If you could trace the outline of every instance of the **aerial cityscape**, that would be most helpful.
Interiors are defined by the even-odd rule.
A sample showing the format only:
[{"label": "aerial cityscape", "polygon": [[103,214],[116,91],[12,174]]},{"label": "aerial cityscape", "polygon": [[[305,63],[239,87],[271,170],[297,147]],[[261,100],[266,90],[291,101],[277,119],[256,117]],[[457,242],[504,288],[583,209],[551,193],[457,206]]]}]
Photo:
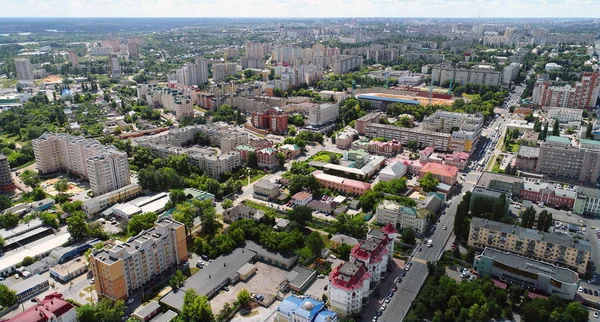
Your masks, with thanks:
[{"label": "aerial cityscape", "polygon": [[481,1],[470,3],[436,0],[429,5],[382,0],[338,2],[290,1],[155,2],[50,0],[38,2],[1,1],[0,24],[0,322],[169,322],[300,322],[493,321],[558,322],[600,321],[600,107],[600,18],[586,18],[600,11],[600,4],[593,1]]}]

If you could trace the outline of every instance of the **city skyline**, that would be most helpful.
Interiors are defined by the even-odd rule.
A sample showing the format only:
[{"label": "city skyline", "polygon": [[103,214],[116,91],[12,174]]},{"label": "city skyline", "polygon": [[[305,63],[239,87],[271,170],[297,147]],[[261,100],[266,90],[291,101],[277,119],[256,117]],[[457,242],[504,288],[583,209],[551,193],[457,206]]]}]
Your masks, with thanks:
[{"label": "city skyline", "polygon": [[200,1],[176,0],[167,2],[155,0],[141,2],[108,0],[104,1],[94,0],[90,1],[74,0],[49,0],[41,2],[29,0],[17,2],[8,0],[0,0],[0,6],[5,9],[0,13],[0,17],[126,17],[134,18],[141,17],[187,18],[192,17],[279,17],[283,18],[298,17],[308,18],[365,17],[464,18],[541,18],[562,17],[571,18],[590,17],[591,12],[600,12],[600,2],[589,0],[477,0],[469,1],[468,5],[458,0],[433,0],[426,3],[389,0],[336,0],[325,2],[314,0],[301,0],[297,1],[283,0],[256,0],[243,2],[236,0],[212,1],[206,0]]}]

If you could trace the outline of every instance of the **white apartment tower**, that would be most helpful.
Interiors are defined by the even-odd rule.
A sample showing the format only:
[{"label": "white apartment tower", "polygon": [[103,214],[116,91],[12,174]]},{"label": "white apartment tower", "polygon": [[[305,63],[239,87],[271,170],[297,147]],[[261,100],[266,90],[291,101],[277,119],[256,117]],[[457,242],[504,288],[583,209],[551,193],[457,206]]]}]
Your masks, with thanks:
[{"label": "white apartment tower", "polygon": [[111,69],[111,77],[114,78],[120,78],[121,74],[118,55],[115,53],[111,53],[109,56],[109,61]]},{"label": "white apartment tower", "polygon": [[100,195],[130,184],[130,172],[126,153],[117,150],[112,146],[105,146],[94,140],[90,140],[65,134],[44,133],[41,137],[32,141],[37,170],[41,174],[45,174],[60,171],[64,171],[89,180],[92,192],[96,195]]},{"label": "white apartment tower", "polygon": [[34,76],[33,69],[32,65],[29,58],[15,58],[14,61],[16,69],[18,81],[23,84],[28,85],[33,85]]},{"label": "white apartment tower", "polygon": [[208,69],[208,60],[204,58],[200,57],[195,58],[195,63],[197,71],[197,81],[198,81],[197,85],[203,84],[207,83],[209,79],[208,74],[209,74]]}]

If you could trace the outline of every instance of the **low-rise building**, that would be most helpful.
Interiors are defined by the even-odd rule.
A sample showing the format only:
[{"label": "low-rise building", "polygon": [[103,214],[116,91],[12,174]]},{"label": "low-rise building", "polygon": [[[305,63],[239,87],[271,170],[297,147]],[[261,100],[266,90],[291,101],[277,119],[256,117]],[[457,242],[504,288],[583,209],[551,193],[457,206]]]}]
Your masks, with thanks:
[{"label": "low-rise building", "polygon": [[549,262],[556,265],[573,269],[581,274],[585,273],[591,254],[591,247],[590,243],[584,240],[575,239],[570,235],[540,232],[536,230],[488,220],[482,218],[472,217],[468,241],[468,245],[478,248],[483,248],[490,247],[519,254],[525,256],[531,257],[537,260]]},{"label": "low-rise building", "polygon": [[527,129],[519,139],[519,144],[533,147],[537,146],[537,143],[539,139],[539,132],[532,131]]},{"label": "low-rise building", "polygon": [[385,116],[385,114],[381,112],[373,112],[375,113],[370,113],[363,116],[359,118],[355,121],[355,128],[361,136],[362,135],[366,135],[367,131],[366,125],[374,123],[377,124],[381,121],[380,120],[381,116]]},{"label": "low-rise building", "polygon": [[390,223],[395,226],[398,221],[398,217],[400,214],[400,210],[402,206],[398,203],[388,200],[384,200],[379,203],[376,209],[376,222],[380,224],[386,224]]},{"label": "low-rise building", "polygon": [[49,282],[47,278],[41,275],[37,274],[11,285],[7,287],[14,292],[17,298],[18,303],[24,302],[49,289]]},{"label": "low-rise building", "polygon": [[36,305],[11,318],[1,321],[6,322],[50,322],[48,321],[57,322],[77,322],[77,314],[75,306],[64,299],[62,294],[56,292],[45,296],[43,299],[39,299],[36,303]]},{"label": "low-rise building", "polygon": [[358,136],[358,131],[357,131],[349,126],[346,126],[342,131],[338,132],[335,138],[336,142],[335,141],[336,147],[337,147],[341,149],[347,149],[351,148],[352,143]]},{"label": "low-rise building", "polygon": [[547,118],[550,119],[557,120],[561,123],[576,122],[581,122],[583,119],[583,109],[568,108],[554,107],[549,107],[547,113]]},{"label": "low-rise building", "polygon": [[291,201],[291,203],[295,206],[305,206],[309,204],[312,200],[313,198],[311,193],[304,191],[300,191],[292,196]]},{"label": "low-rise building", "polygon": [[148,303],[139,307],[133,314],[133,317],[138,321],[143,322],[147,322],[149,321],[156,316],[161,313],[161,307],[159,303],[153,300]]},{"label": "low-rise building", "polygon": [[516,159],[515,166],[519,170],[531,172],[535,172],[538,160],[539,154],[539,148],[535,147],[521,145],[519,148]]},{"label": "low-rise building", "polygon": [[165,207],[171,199],[168,192],[162,192],[149,196],[139,197],[126,203],[120,203],[112,207],[110,211],[111,214],[122,219],[128,220],[135,215],[145,213],[152,212],[159,213],[165,210]]},{"label": "low-rise building", "polygon": [[107,208],[120,202],[126,201],[140,195],[142,192],[142,186],[138,184],[131,184],[126,186],[105,194],[99,196],[84,200],[82,206],[82,210],[89,216],[96,214]]},{"label": "low-rise building", "polygon": [[516,284],[522,286],[525,290],[529,290],[539,294],[543,294],[550,296],[555,294],[566,300],[574,300],[576,294],[579,286],[579,277],[577,273],[569,269],[553,265],[542,261],[532,260],[531,258],[509,253],[486,247],[482,253],[475,257],[473,265],[474,268],[480,276],[487,276],[498,279],[509,284]]},{"label": "low-rise building", "polygon": [[400,162],[394,162],[389,164],[380,171],[379,176],[379,182],[385,182],[404,177],[408,171],[408,167],[404,163]]},{"label": "low-rise building", "polygon": [[279,165],[278,159],[277,157],[278,153],[277,149],[271,148],[264,148],[266,149],[258,150],[257,155],[258,167],[263,168],[273,169]]},{"label": "low-rise building", "polygon": [[285,144],[280,147],[279,150],[281,152],[286,156],[286,159],[292,159],[300,155],[302,152],[301,148],[299,146],[290,144]]},{"label": "low-rise building", "polygon": [[280,189],[278,184],[273,183],[267,180],[261,180],[255,184],[254,184],[253,188],[254,194],[254,198],[265,200],[272,200],[278,197],[280,193]]},{"label": "low-rise building", "polygon": [[442,183],[452,186],[457,182],[458,174],[458,168],[454,166],[435,163],[428,163],[423,166],[419,172],[419,176],[422,178],[426,173],[430,173],[437,179]]},{"label": "low-rise building", "polygon": [[337,191],[342,192],[349,194],[356,195],[363,195],[367,191],[371,189],[371,184],[355,180],[349,179],[344,178],[326,174],[319,170],[312,172],[313,176],[318,180],[320,185],[333,191]]},{"label": "low-rise building", "polygon": [[315,270],[299,265],[295,265],[292,269],[288,274],[286,278],[287,287],[294,292],[302,294],[306,291],[317,278],[317,273]]},{"label": "low-rise building", "polygon": [[355,245],[359,242],[356,238],[352,237],[342,234],[334,234],[330,239],[330,246],[333,250],[343,244],[348,245],[353,247]]},{"label": "low-rise building", "polygon": [[579,186],[577,192],[577,198],[575,201],[573,208],[573,212],[580,215],[588,215],[596,217],[600,216],[600,189],[591,188]]},{"label": "low-rise building", "polygon": [[298,321],[307,322],[319,322],[323,321],[332,322],[338,322],[337,313],[327,310],[325,304],[319,300],[306,296],[302,296],[290,295],[282,301],[275,312],[274,322],[294,322]]},{"label": "low-rise building", "polygon": [[87,272],[88,268],[86,263],[82,261],[71,261],[64,264],[59,264],[54,266],[50,268],[50,275],[59,281],[65,283],[74,278],[86,272]]},{"label": "low-rise building", "polygon": [[335,208],[336,204],[335,202],[328,202],[317,200],[313,200],[309,202],[307,206],[316,211],[318,211],[322,212],[326,214],[331,214]]},{"label": "low-rise building", "polygon": [[264,212],[248,206],[242,203],[240,203],[232,208],[223,210],[223,221],[227,223],[231,223],[238,220],[245,219],[251,219],[256,221],[260,221],[264,216]]}]

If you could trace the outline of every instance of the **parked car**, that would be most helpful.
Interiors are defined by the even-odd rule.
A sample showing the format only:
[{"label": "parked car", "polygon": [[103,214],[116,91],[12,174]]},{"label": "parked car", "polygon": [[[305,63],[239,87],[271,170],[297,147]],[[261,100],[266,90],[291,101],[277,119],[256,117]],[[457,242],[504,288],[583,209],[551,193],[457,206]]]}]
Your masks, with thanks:
[{"label": "parked car", "polygon": [[390,303],[391,300],[390,297],[386,297],[385,302],[386,303]]},{"label": "parked car", "polygon": [[127,304],[130,304],[134,302],[136,300],[133,298],[131,298],[127,300]]}]

